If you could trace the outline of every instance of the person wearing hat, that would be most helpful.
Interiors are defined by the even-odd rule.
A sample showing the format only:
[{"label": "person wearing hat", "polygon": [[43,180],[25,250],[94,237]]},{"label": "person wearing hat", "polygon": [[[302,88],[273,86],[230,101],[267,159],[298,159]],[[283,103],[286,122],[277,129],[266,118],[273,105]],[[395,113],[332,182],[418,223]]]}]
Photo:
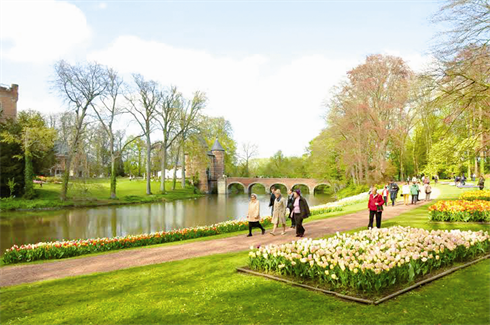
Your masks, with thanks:
[{"label": "person wearing hat", "polygon": [[303,220],[311,215],[310,212],[309,207],[305,199],[301,195],[299,188],[293,192],[294,197],[293,208],[293,216],[295,220],[296,228],[296,237],[303,237],[305,232],[305,228],[303,226]]},{"label": "person wearing hat", "polygon": [[251,237],[252,235],[252,229],[255,228],[260,228],[262,231],[262,235],[266,234],[265,233],[265,230],[261,224],[260,223],[260,203],[258,199],[256,194],[252,193],[251,196],[251,202],[250,200],[247,216],[247,220],[249,224],[249,235],[248,233],[247,237]]},{"label": "person wearing hat", "polygon": [[286,232],[286,214],[287,202],[285,198],[281,196],[281,191],[277,188],[274,193],[275,197],[273,209],[272,218],[273,229],[271,233],[271,235],[275,235],[275,232],[278,225],[281,224],[283,228],[283,232],[280,234],[284,235]]}]

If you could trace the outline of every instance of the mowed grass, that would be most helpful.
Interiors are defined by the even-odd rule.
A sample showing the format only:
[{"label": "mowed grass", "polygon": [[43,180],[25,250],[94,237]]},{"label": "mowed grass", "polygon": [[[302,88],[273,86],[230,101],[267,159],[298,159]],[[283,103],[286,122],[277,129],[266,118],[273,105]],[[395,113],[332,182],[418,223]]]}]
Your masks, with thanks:
[{"label": "mowed grass", "polygon": [[[99,274],[4,288],[0,289],[0,322],[8,324],[107,323],[115,324],[144,323],[188,324],[214,323],[237,324],[253,323],[326,324],[348,323],[433,324],[449,323],[454,324],[490,324],[490,271],[490,261],[486,260],[462,270],[377,306],[366,306],[257,277],[239,274],[234,269],[247,263],[247,252],[217,255]],[[489,224],[432,223],[427,220],[427,204],[385,222],[384,226],[398,225],[431,228],[489,229]],[[443,194],[440,198],[457,198],[461,190],[442,185]]]},{"label": "mowed grass", "polygon": [[41,187],[37,183],[35,186],[37,197],[32,200],[27,200],[20,198],[0,201],[0,210],[4,211],[8,210],[23,209],[42,209],[81,206],[92,206],[135,203],[142,203],[169,200],[192,198],[200,196],[191,186],[182,189],[180,182],[178,182],[175,190],[172,190],[172,182],[169,181],[165,183],[165,187],[168,192],[165,194],[161,194],[160,187],[160,182],[152,181],[151,183],[152,195],[146,195],[146,180],[134,180],[130,181],[126,178],[118,178],[116,190],[117,199],[110,199],[110,180],[106,178],[102,179],[75,179],[70,182],[67,201],[60,201],[61,184],[46,183]]}]

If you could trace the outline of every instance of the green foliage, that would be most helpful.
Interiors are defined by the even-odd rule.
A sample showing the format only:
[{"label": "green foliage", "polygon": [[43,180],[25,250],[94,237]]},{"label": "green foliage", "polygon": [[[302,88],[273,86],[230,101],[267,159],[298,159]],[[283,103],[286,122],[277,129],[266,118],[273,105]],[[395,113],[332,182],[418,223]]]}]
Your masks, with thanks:
[{"label": "green foliage", "polygon": [[8,181],[7,186],[8,184],[10,194],[10,198],[13,198],[14,196],[15,186],[16,188],[17,184],[15,181],[15,178],[9,178]]},{"label": "green foliage", "polygon": [[307,162],[306,157],[286,157],[281,151],[277,151],[272,157],[264,159],[252,159],[249,167],[251,176],[254,177],[260,176],[264,177],[281,178],[299,178],[308,177]]}]

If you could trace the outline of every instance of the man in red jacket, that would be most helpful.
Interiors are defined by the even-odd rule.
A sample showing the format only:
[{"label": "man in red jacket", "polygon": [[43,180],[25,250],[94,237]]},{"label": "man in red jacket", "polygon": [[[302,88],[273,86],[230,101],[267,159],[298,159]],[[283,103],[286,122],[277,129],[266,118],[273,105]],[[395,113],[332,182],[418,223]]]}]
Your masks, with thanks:
[{"label": "man in red jacket", "polygon": [[373,187],[370,194],[368,203],[369,213],[369,220],[368,229],[369,229],[373,228],[373,224],[374,216],[376,216],[376,227],[379,228],[381,227],[381,220],[384,202],[383,197],[377,193],[377,188]]}]

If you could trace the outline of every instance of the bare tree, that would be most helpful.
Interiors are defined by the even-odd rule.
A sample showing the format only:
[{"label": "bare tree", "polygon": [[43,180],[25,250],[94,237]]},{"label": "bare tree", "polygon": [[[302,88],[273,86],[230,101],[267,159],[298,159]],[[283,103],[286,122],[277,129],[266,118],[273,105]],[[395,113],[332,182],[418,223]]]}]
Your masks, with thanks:
[{"label": "bare tree", "polygon": [[182,188],[185,188],[185,142],[191,133],[197,130],[196,123],[198,117],[200,113],[205,107],[207,99],[204,93],[197,91],[194,93],[193,100],[187,100],[182,97],[180,101],[181,106],[180,115],[180,134],[181,146],[182,162],[181,160],[182,168]]},{"label": "bare tree", "polygon": [[107,86],[105,75],[105,69],[100,65],[96,63],[89,63],[72,65],[61,59],[55,65],[55,72],[54,89],[68,105],[73,112],[75,117],[73,129],[73,135],[69,144],[69,148],[67,158],[65,164],[65,169],[62,182],[61,199],[66,200],[72,160],[76,154],[79,147],[79,142],[83,131],[85,118],[87,114],[87,111],[95,100],[105,93]]},{"label": "bare tree", "polygon": [[248,142],[242,144],[241,152],[239,155],[239,157],[242,161],[245,167],[245,176],[248,177],[249,175],[249,161],[258,154],[258,146],[255,144]]},{"label": "bare tree", "polygon": [[135,91],[125,96],[129,104],[125,111],[132,115],[142,130],[142,136],[145,137],[146,143],[146,180],[147,182],[146,191],[147,196],[151,194],[151,175],[151,134],[155,127],[154,122],[158,107],[162,99],[162,95],[157,82],[149,80],[145,80],[143,76],[138,74],[134,74],[133,79],[136,87]]},{"label": "bare tree", "polygon": [[160,106],[160,110],[157,112],[158,118],[155,120],[159,123],[159,128],[162,132],[161,153],[161,180],[160,189],[162,193],[165,193],[165,173],[167,165],[167,152],[177,138],[181,135],[182,131],[179,127],[179,117],[181,110],[182,95],[178,92],[176,87],[171,87],[170,91],[163,96]]}]

